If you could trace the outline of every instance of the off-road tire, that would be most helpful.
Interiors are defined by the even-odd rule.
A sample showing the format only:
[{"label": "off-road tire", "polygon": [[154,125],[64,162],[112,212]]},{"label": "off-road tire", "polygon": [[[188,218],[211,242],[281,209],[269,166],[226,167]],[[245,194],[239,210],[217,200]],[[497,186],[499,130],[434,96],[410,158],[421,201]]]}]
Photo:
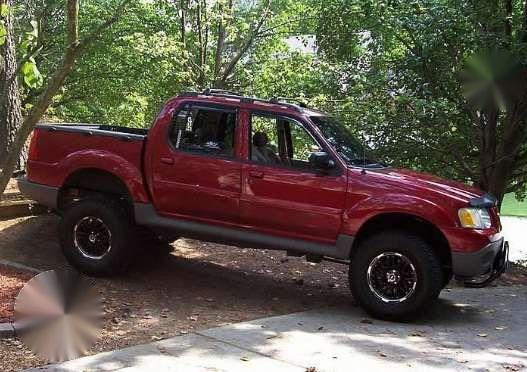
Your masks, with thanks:
[{"label": "off-road tire", "polygon": [[[102,196],[90,196],[70,204],[63,210],[62,216],[59,226],[59,236],[63,254],[71,265],[78,270],[90,276],[112,276],[121,273],[127,268],[134,251],[133,240],[133,226],[132,219],[118,200]],[[96,259],[88,257],[78,247],[75,238],[75,227],[86,217],[93,217],[102,222],[110,233],[110,249],[101,257]]]},{"label": "off-road tire", "polygon": [[[406,321],[416,318],[429,309],[433,302],[437,299],[445,281],[441,262],[430,245],[420,237],[404,231],[392,230],[378,233],[367,238],[361,242],[352,255],[349,274],[350,288],[355,299],[362,308],[371,315],[377,318],[396,321]],[[388,254],[392,252],[405,256],[413,265],[417,279],[414,292],[401,302],[387,302],[378,297],[370,287],[368,280],[368,269],[376,257],[384,253]]]}]

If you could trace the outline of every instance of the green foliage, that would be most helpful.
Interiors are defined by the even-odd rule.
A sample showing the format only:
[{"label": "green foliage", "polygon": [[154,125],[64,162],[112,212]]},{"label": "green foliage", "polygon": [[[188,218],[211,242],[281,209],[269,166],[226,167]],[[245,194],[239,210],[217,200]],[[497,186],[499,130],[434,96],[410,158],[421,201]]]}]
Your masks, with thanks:
[{"label": "green foliage", "polygon": [[40,73],[33,58],[29,58],[29,60],[23,63],[21,67],[21,71],[23,75],[23,79],[26,85],[31,88],[36,88],[42,85],[43,81],[43,77]]},{"label": "green foliage", "polygon": [[[304,102],[338,116],[359,137],[363,137],[380,158],[393,165],[427,171],[451,178],[477,183],[482,171],[480,130],[473,117],[476,108],[483,109],[497,101],[502,117],[498,123],[497,140],[503,136],[503,116],[508,109],[499,84],[501,78],[525,60],[523,1],[513,0],[511,11],[501,2],[489,1],[435,0],[403,1],[381,0],[273,0],[269,8],[266,0],[235,1],[233,9],[229,9],[229,1],[184,0],[180,1],[134,0],[109,31],[104,33],[78,62],[76,69],[55,99],[47,115],[63,121],[108,123],[147,128],[166,99],[186,90],[197,90],[217,85],[249,95],[264,97],[284,97]],[[54,68],[65,44],[63,0],[28,0],[16,9],[19,60],[26,61],[21,69],[24,103],[29,108],[42,89],[42,83]],[[88,32],[109,16],[120,0],[84,0],[81,9],[81,30]],[[510,176],[506,190],[522,196],[527,192],[527,143],[517,164]],[[291,47],[287,38],[316,35],[316,53]],[[494,64],[491,51],[507,49],[511,63]],[[225,27],[225,38],[219,66],[215,63],[221,25]],[[243,52],[222,83],[218,78],[241,50]],[[264,16],[261,28],[256,32],[256,27]],[[3,38],[0,24],[0,44]]]},{"label": "green foliage", "polygon": [[4,21],[0,21],[0,46],[4,44],[6,40],[6,36],[7,34],[5,26],[3,22]]},{"label": "green foliage", "polygon": [[9,14],[9,8],[7,4],[0,4],[0,17],[4,18],[5,17]]},{"label": "green foliage", "polygon": [[[206,58],[201,64],[199,34],[197,0],[190,1],[185,13],[187,25],[184,44],[181,37],[179,2],[168,2],[160,0],[145,1],[135,0],[121,17],[78,62],[75,71],[68,80],[62,93],[57,96],[49,114],[66,121],[93,122],[102,122],[139,127],[148,127],[155,117],[160,107],[168,98],[186,90],[197,90],[214,85],[215,51],[218,35],[218,23],[220,19],[227,23],[227,36],[222,68],[226,66],[250,35],[265,7],[265,1],[237,2],[232,15],[225,10],[220,10],[220,2],[208,3],[207,10],[200,9],[202,39],[208,38]],[[237,64],[227,81],[228,88],[246,92],[250,94],[283,95],[280,89],[286,84],[273,85],[273,90],[261,83],[260,74],[265,75],[267,68],[281,60],[273,55],[284,49],[283,37],[300,27],[298,14],[290,14],[290,5],[299,2],[291,0],[274,1],[272,9],[262,29],[262,36],[257,38]],[[86,0],[81,9],[81,29],[91,29],[105,15],[106,9],[112,9],[119,0]],[[49,22],[41,22],[43,30],[42,38],[48,41],[49,45],[42,53],[55,53],[62,48],[64,41],[56,27],[45,26]],[[304,69],[303,56],[299,55],[299,62],[292,57],[286,60],[287,70]],[[48,58],[38,58],[37,65],[44,75],[53,68]],[[304,8],[296,6],[295,11],[304,12]],[[307,77],[308,71],[303,71],[303,77]]]},{"label": "green foliage", "polygon": [[[523,4],[519,1],[513,1],[510,15],[504,3],[491,1],[431,0],[417,1],[331,0],[319,3],[316,31],[323,56],[333,64],[341,65],[342,85],[337,97],[342,100],[340,111],[352,126],[359,128],[380,155],[395,165],[429,171],[448,177],[477,183],[484,179],[482,173],[485,166],[481,159],[481,126],[473,121],[478,109],[488,111],[490,106],[496,105],[501,113],[498,118],[495,140],[499,142],[508,119],[506,113],[508,109],[504,103],[509,97],[503,97],[503,79],[518,65],[510,62],[515,58],[506,58],[503,52],[487,59],[488,51],[508,50],[508,55],[525,56],[524,30],[522,33]],[[507,190],[520,191],[527,180],[527,172],[519,170],[512,174],[524,174],[508,181]],[[508,29],[504,20],[511,20]]]},{"label": "green foliage", "polygon": [[7,32],[4,21],[2,18],[5,18],[9,13],[9,9],[7,5],[5,4],[1,4],[0,7],[0,46],[4,44],[6,40]]}]

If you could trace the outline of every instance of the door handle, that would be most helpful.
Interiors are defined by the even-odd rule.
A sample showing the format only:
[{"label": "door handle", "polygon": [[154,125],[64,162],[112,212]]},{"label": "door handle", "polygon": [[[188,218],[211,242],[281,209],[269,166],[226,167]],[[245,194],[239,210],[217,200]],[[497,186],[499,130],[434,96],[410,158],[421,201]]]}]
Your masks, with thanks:
[{"label": "door handle", "polygon": [[264,177],[264,173],[260,171],[250,171],[249,174],[250,177],[255,178],[262,179]]},{"label": "door handle", "polygon": [[174,159],[172,158],[167,157],[163,157],[160,159],[161,163],[169,165],[173,165],[174,163]]}]

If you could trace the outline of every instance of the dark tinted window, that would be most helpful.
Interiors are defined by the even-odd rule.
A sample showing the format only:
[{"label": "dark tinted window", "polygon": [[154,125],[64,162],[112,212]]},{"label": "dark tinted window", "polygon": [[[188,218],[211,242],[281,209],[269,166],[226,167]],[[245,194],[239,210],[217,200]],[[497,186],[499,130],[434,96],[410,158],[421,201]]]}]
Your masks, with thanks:
[{"label": "dark tinted window", "polygon": [[200,107],[187,106],[175,115],[170,135],[170,139],[174,147],[179,150],[224,157],[234,157],[234,143],[236,123],[236,113],[233,111],[225,111]]}]

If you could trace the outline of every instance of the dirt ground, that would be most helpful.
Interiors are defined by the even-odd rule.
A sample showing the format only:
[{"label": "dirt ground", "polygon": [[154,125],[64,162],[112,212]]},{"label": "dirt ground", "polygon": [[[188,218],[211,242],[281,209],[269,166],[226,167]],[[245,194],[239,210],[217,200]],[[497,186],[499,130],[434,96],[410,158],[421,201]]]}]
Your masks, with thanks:
[{"label": "dirt ground", "polygon": [[18,192],[18,188],[15,179],[11,179],[9,182],[5,191],[5,193],[13,193]]},{"label": "dirt ground", "polygon": [[[337,304],[353,305],[347,286],[347,268],[342,265],[329,263],[313,264],[299,258],[288,258],[283,252],[250,250],[181,239],[175,243],[175,250],[168,258],[150,255],[146,246],[143,256],[132,267],[128,274],[110,279],[96,279],[96,285],[104,301],[106,313],[106,327],[92,352],[105,351],[186,333],[225,324]],[[56,234],[58,218],[52,215],[0,221],[0,257],[43,270],[68,267],[60,251]],[[0,340],[0,370],[6,371],[35,366],[43,363],[26,350],[17,340]]]},{"label": "dirt ground", "polygon": [[[346,266],[327,262],[316,264],[306,262],[303,258],[287,257],[284,252],[244,249],[184,239],[174,242],[175,251],[168,257],[160,257],[152,254],[147,246],[127,274],[111,279],[96,279],[96,286],[104,300],[106,325],[101,336],[91,353],[119,348],[188,333],[193,331],[236,322],[334,305],[349,307],[355,306],[348,290]],[[0,221],[0,258],[14,261],[43,270],[68,267],[61,253],[56,234],[58,218],[52,215]],[[0,370],[7,371],[40,365],[44,362],[36,359],[18,340],[0,340]],[[527,271],[516,267],[513,272],[499,284],[527,283]]]}]

